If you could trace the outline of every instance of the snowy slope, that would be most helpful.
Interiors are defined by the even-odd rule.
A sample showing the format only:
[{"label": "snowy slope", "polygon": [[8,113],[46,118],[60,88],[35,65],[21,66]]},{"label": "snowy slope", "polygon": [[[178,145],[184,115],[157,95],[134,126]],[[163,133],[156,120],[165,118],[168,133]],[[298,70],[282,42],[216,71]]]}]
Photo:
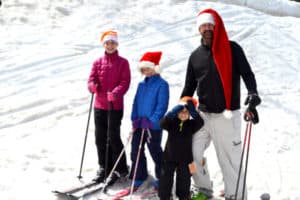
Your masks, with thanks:
[{"label": "snowy slope", "polygon": [[261,1],[257,0],[211,0],[209,1],[216,2],[220,2],[244,6],[258,10],[272,15],[283,16],[289,16],[300,17],[300,5],[298,2],[287,0],[265,0]]},{"label": "snowy slope", "polygon": [[[216,9],[223,18],[230,37],[242,45],[256,75],[259,92],[264,102],[258,109],[261,123],[253,127],[248,176],[249,199],[257,199],[262,192],[269,192],[274,199],[300,199],[299,172],[300,163],[299,158],[300,128],[300,68],[300,18],[285,15],[281,17],[241,6],[216,2],[172,0],[135,1],[57,0],[44,1],[32,0],[5,0],[0,10],[0,56],[1,60],[0,75],[0,199],[41,199],[56,199],[50,192],[56,186],[71,183],[78,175],[90,99],[86,86],[87,78],[93,61],[104,53],[99,41],[100,32],[113,27],[119,32],[120,42],[119,53],[129,59],[132,72],[132,82],[126,97],[126,107],[122,127],[122,136],[125,142],[130,129],[130,113],[132,100],[137,84],[142,78],[136,69],[138,60],[143,52],[153,50],[163,50],[163,56],[161,64],[163,69],[162,76],[169,82],[171,89],[170,106],[175,105],[182,90],[188,56],[198,46],[200,38],[195,28],[195,17],[200,10],[209,7]],[[93,136],[94,124],[90,125],[83,175],[87,179],[95,174],[96,167],[96,157]],[[222,179],[212,148],[208,152],[209,167],[216,186],[222,188]],[[286,13],[292,12],[299,4],[292,6],[286,1],[283,7]],[[276,8],[278,1],[268,1],[272,8]],[[242,93],[243,100],[247,91],[243,86]],[[39,189],[33,193],[34,187]]]}]

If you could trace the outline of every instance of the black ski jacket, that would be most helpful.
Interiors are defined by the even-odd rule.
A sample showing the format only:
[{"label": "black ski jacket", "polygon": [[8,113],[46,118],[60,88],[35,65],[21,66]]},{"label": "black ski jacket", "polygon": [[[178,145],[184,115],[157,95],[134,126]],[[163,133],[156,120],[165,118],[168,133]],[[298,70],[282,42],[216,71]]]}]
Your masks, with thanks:
[{"label": "black ski jacket", "polygon": [[[206,46],[202,43],[197,49],[193,51],[189,58],[187,69],[186,76],[185,84],[182,92],[181,97],[188,96],[192,96],[197,88],[197,92],[199,103],[199,109],[202,111],[212,113],[219,113],[223,112],[226,108],[225,100],[222,83],[215,63],[213,57],[211,49]],[[256,80],[242,48],[236,42],[230,41],[230,43],[232,54],[232,89],[231,106],[231,110],[236,110],[240,108],[240,76],[243,80],[249,93],[257,93],[257,89]]]},{"label": "black ski jacket", "polygon": [[163,156],[164,160],[182,163],[186,163],[187,164],[193,162],[192,145],[192,138],[193,134],[197,132],[203,126],[204,122],[202,118],[199,115],[193,119],[190,119],[183,122],[182,126],[180,126],[181,122],[178,118],[171,119],[166,116],[160,121],[160,125],[162,129],[168,130],[168,136]]}]

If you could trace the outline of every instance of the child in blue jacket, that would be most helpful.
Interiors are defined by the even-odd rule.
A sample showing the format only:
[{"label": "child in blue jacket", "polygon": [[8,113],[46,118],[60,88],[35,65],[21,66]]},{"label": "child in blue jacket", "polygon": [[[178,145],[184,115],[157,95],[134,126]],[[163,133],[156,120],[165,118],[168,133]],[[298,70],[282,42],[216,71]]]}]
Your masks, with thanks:
[{"label": "child in blue jacket", "polygon": [[[147,164],[144,149],[145,143],[147,143],[148,149],[155,165],[155,177],[159,179],[161,169],[162,155],[161,141],[162,139],[162,130],[160,126],[160,122],[167,110],[169,99],[169,84],[159,75],[159,63],[162,53],[163,52],[147,52],[142,57],[138,65],[141,72],[145,77],[144,80],[139,83],[134,99],[131,116],[132,124],[134,133],[133,134],[131,146],[131,156],[132,164],[130,178],[134,178],[134,188],[137,189],[146,179],[148,175]],[[154,182],[154,187],[158,189],[158,180]],[[139,148],[140,142],[142,142],[142,146],[141,149]],[[141,141],[141,136],[144,139]],[[136,163],[138,164],[135,170]]]}]

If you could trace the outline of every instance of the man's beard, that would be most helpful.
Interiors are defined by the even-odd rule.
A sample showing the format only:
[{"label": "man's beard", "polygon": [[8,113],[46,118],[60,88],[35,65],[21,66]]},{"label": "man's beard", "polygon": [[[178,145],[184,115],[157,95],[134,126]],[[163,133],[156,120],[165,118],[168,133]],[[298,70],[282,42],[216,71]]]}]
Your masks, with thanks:
[{"label": "man's beard", "polygon": [[209,30],[205,31],[202,33],[202,35],[203,43],[208,46],[210,47],[212,46],[213,36],[213,31]]}]

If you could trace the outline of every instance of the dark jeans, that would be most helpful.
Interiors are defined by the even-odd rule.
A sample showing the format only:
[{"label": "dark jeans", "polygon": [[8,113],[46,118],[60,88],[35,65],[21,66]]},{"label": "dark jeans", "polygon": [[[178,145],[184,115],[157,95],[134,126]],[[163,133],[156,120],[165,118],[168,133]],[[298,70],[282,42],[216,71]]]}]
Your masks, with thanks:
[{"label": "dark jeans", "polygon": [[[98,157],[98,163],[100,167],[105,168],[106,156],[106,146],[108,143],[108,152],[107,154],[108,158],[107,169],[106,174],[108,175],[116,161],[122,150],[124,146],[121,140],[120,135],[120,131],[121,121],[123,117],[123,110],[114,110],[110,111],[99,109],[94,109],[95,131],[95,141],[97,149]],[[116,168],[119,173],[127,173],[128,169],[127,166],[126,157],[124,153]],[[108,130],[108,118],[110,115],[109,126]]]},{"label": "dark jeans", "polygon": [[187,163],[182,163],[166,161],[163,161],[161,175],[159,183],[159,190],[158,194],[161,199],[170,199],[173,185],[174,173],[176,170],[176,194],[179,198],[180,199],[189,199],[190,194],[191,176],[188,165]]},{"label": "dark jeans", "polygon": [[148,174],[147,167],[147,162],[145,154],[145,143],[147,143],[147,146],[155,165],[155,175],[158,180],[160,176],[161,165],[162,159],[162,150],[161,145],[162,135],[162,131],[158,131],[150,130],[151,134],[151,138],[150,142],[147,142],[148,134],[146,129],[144,133],[144,138],[142,142],[142,148],[141,146],[140,156],[139,160],[137,160],[137,156],[138,154],[140,141],[142,133],[142,129],[137,129],[133,134],[133,136],[131,146],[131,158],[132,164],[130,177],[132,178],[133,176],[135,166],[136,162],[138,162],[138,166],[135,180],[143,181],[147,178]]}]

